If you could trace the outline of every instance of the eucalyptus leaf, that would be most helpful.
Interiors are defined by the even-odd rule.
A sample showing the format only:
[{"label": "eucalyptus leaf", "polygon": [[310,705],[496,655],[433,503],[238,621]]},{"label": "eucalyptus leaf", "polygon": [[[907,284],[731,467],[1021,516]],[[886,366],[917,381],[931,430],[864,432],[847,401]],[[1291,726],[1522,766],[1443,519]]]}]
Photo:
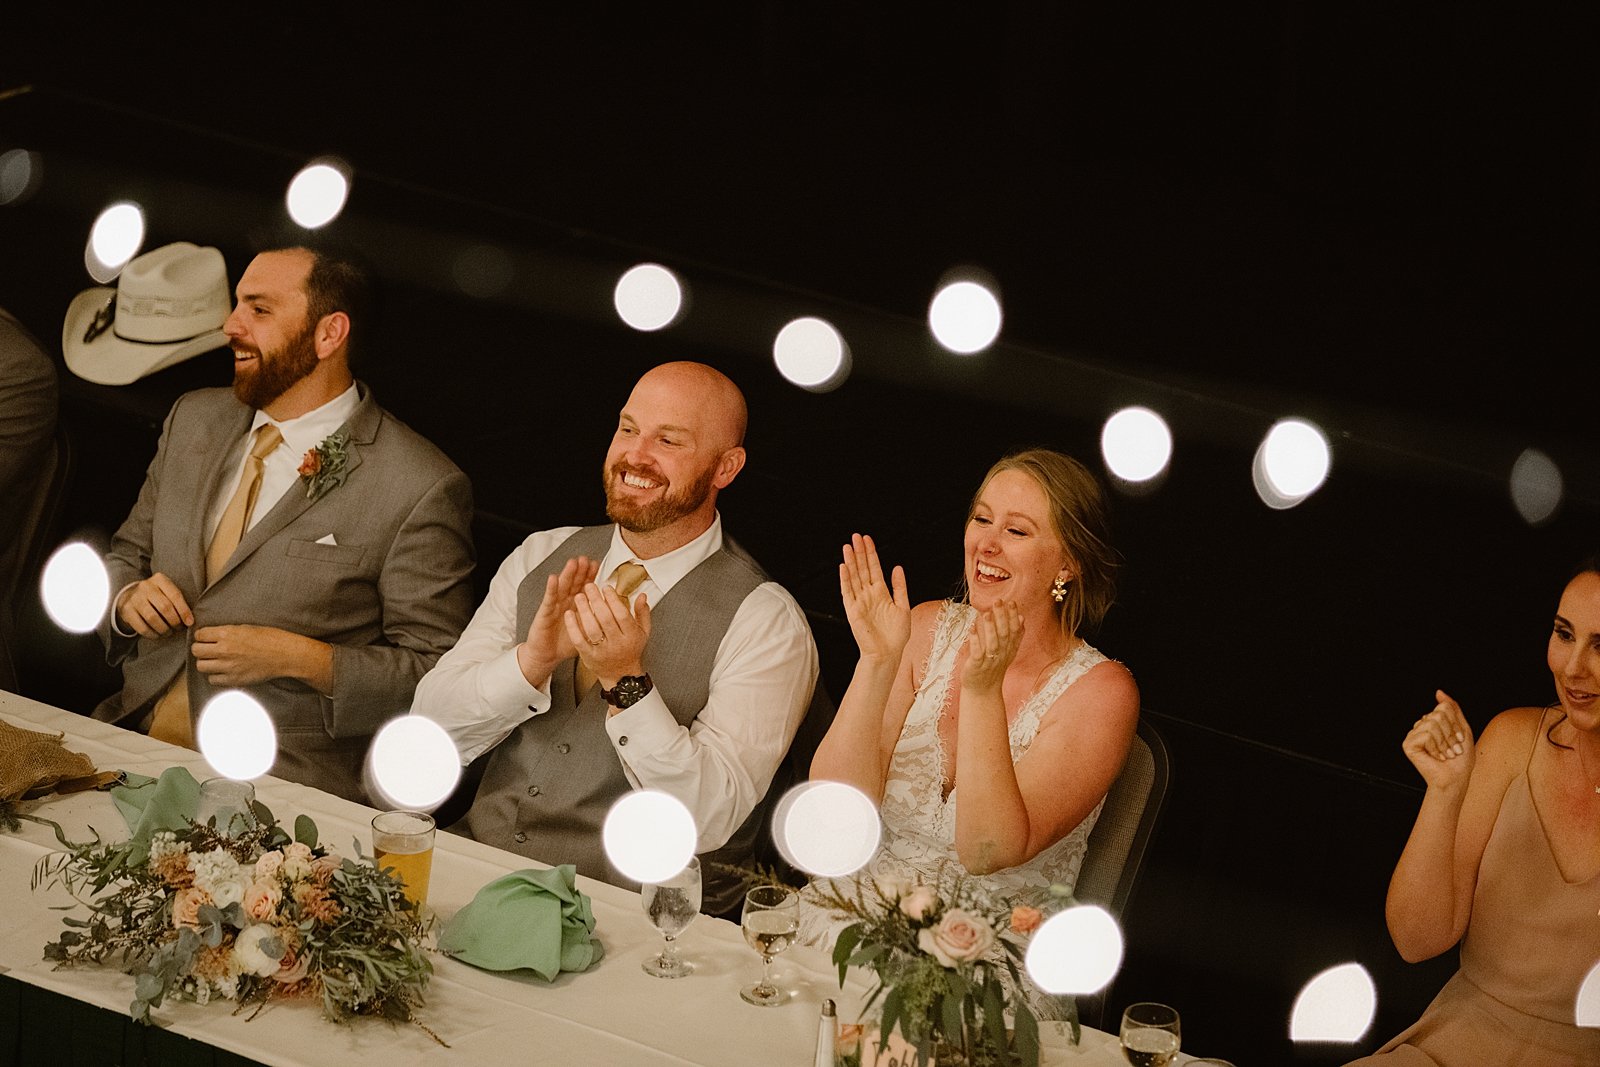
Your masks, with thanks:
[{"label": "eucalyptus leaf", "polygon": [[318,831],[315,823],[308,815],[303,814],[296,816],[294,835],[295,841],[304,844],[309,848],[316,848],[318,839]]}]

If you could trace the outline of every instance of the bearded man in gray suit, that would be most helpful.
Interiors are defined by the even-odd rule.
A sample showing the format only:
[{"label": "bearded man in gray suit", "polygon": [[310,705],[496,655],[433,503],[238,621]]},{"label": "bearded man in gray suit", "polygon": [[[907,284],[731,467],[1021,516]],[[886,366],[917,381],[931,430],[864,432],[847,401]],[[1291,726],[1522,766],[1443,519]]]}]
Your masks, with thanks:
[{"label": "bearded man in gray suit", "polygon": [[415,683],[456,639],[471,609],[471,492],[467,477],[437,448],[382,409],[350,370],[351,345],[364,325],[367,279],[353,263],[328,253],[300,247],[265,252],[254,259],[236,286],[237,304],[223,327],[234,355],[234,388],[200,390],[182,396],[172,408],[136,506],[116,535],[107,561],[116,595],[103,634],[111,661],[122,665],[125,687],[98,707],[94,715],[192,748],[196,717],[219,689],[243,689],[262,703],[275,723],[279,749],[273,774],[360,801],[365,753],[378,726],[409,708]]},{"label": "bearded man in gray suit", "polygon": [[724,534],[715,501],[745,466],[746,403],[733,382],[709,366],[684,362],[655,367],[637,383],[620,414],[603,470],[609,525],[536,532],[506,559],[461,640],[418,685],[413,713],[432,717],[450,731],[465,764],[493,750],[472,807],[456,829],[489,844],[620,885],[633,885],[606,857],[599,832],[612,802],[633,788],[659,789],[683,801],[696,819],[704,882],[703,910],[715,914],[734,912],[742,896],[739,881],[714,867],[712,861],[750,865],[769,788],[812,701],[819,665],[809,626],[795,600]]}]

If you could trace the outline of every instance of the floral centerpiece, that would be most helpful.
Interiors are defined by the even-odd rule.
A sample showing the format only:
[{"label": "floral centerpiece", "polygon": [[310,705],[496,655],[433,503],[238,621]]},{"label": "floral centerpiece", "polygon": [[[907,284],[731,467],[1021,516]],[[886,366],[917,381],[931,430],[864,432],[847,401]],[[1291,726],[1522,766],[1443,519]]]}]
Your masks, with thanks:
[{"label": "floral centerpiece", "polygon": [[291,838],[263,805],[255,803],[255,825],[232,834],[207,823],[153,834],[148,842],[74,844],[43,859],[35,870],[32,887],[59,882],[90,914],[88,918],[65,917],[61,937],[45,946],[44,957],[66,967],[118,959],[136,979],[130,1016],[145,1024],[167,996],[203,1003],[221,998],[245,1007],[295,997],[319,999],[325,1017],[339,1023],[364,1014],[415,1023],[437,1041],[438,1037],[414,1018],[433,968],[421,944],[427,926],[392,874],[339,855],[318,842],[315,822],[300,815]]},{"label": "floral centerpiece", "polygon": [[[832,954],[843,985],[849,967],[869,967],[877,980],[863,1010],[881,1003],[880,1040],[887,1045],[896,1029],[914,1051],[917,1065],[964,1063],[973,1067],[1037,1067],[1039,1055],[1038,1023],[1026,997],[1019,967],[1024,953],[1023,939],[1040,925],[1044,915],[1039,909],[999,902],[970,877],[941,873],[933,885],[859,875],[851,882],[814,882],[809,891],[818,904],[854,921],[840,932]],[[858,1053],[844,1060],[853,1067],[872,1060]],[[1072,1026],[1075,1041],[1079,1030],[1074,1016]]]}]

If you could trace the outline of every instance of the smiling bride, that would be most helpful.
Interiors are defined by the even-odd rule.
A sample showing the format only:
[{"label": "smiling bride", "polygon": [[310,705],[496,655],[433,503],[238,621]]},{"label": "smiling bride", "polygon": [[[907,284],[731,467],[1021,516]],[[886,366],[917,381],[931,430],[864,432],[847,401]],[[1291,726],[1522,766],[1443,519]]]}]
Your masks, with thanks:
[{"label": "smiling bride", "polygon": [[[1033,449],[1006,457],[991,468],[975,495],[964,532],[964,598],[911,606],[900,566],[886,578],[872,539],[858,534],[844,547],[840,575],[843,603],[859,650],[858,664],[831,728],[816,752],[810,776],[853,784],[880,805],[885,839],[865,871],[884,882],[934,882],[942,870],[980,876],[987,889],[1028,904],[1055,885],[1071,887],[1082,863],[1089,833],[1129,750],[1139,714],[1139,693],[1129,670],[1088,645],[1079,633],[1096,627],[1113,601],[1116,558],[1109,541],[1102,489],[1084,465],[1058,452]],[[839,927],[822,909],[807,909],[802,934],[813,943],[831,943]]]}]

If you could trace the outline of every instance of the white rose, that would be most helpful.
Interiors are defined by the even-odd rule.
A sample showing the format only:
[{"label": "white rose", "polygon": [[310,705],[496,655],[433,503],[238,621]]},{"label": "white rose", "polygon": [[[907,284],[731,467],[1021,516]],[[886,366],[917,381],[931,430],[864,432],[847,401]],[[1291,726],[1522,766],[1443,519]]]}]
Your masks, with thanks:
[{"label": "white rose", "polygon": [[875,876],[874,880],[877,891],[884,899],[890,902],[897,902],[911,891],[913,884],[909,879],[898,875]]},{"label": "white rose", "polygon": [[904,914],[915,922],[923,922],[928,920],[932,912],[936,910],[939,904],[938,896],[931,887],[919,885],[914,887],[900,898],[899,908]]},{"label": "white rose", "polygon": [[234,944],[233,954],[239,965],[241,972],[263,977],[275,975],[279,969],[279,959],[268,955],[262,948],[263,942],[279,937],[276,930],[267,924],[258,924],[248,927],[239,933]]},{"label": "white rose", "polygon": [[242,880],[236,878],[213,883],[211,893],[215,905],[220,909],[226,909],[230,904],[241,903],[245,895],[246,885]]},{"label": "white rose", "polygon": [[284,859],[284,853],[279,850],[272,850],[262,854],[256,862],[254,871],[256,880],[267,880],[272,878],[278,871]]}]

